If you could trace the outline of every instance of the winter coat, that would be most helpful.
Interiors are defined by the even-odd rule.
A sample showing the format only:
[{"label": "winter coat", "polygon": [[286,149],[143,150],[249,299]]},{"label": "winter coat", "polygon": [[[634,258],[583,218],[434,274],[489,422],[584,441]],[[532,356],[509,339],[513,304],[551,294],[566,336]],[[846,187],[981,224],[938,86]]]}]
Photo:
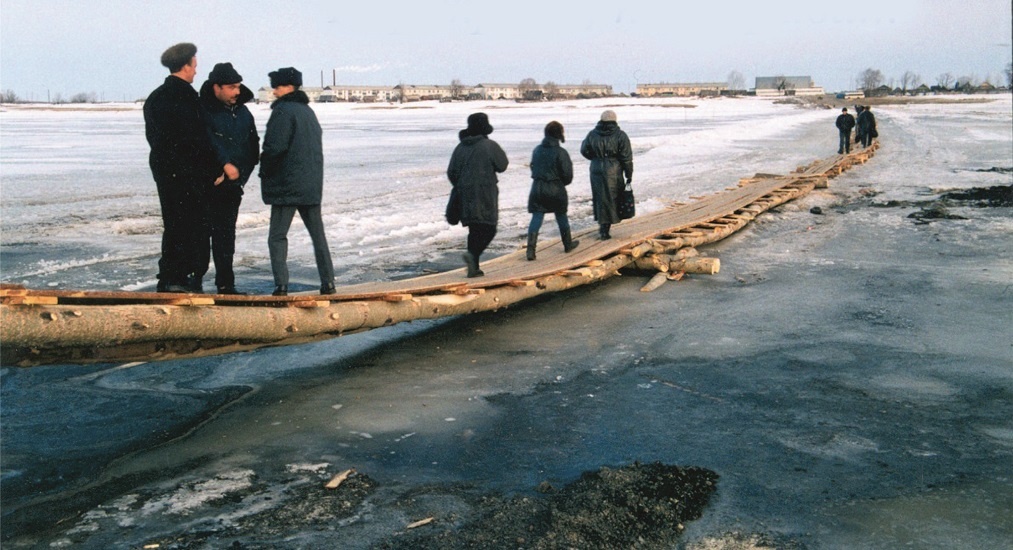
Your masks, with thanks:
[{"label": "winter coat", "polygon": [[219,162],[208,131],[206,115],[203,110],[197,93],[189,83],[178,77],[171,75],[147,97],[143,107],[146,138],[150,146],[149,164],[155,179],[161,183],[176,182],[198,188],[211,185],[222,172],[223,163]]},{"label": "winter coat", "polygon": [[460,195],[462,204],[461,225],[466,226],[473,224],[497,225],[498,220],[498,178],[496,174],[504,172],[509,164],[506,154],[498,144],[484,135],[464,137],[454,150],[447,171],[448,179]]},{"label": "winter coat", "polygon": [[551,137],[545,137],[542,142],[533,151],[531,164],[532,184],[528,201],[528,213],[534,213],[539,212],[566,215],[568,208],[568,196],[565,187],[573,181],[573,168],[571,159],[565,148],[561,147],[558,139]]},{"label": "winter coat", "polygon": [[875,118],[872,112],[868,110],[864,110],[858,117],[857,123],[863,135],[868,135],[873,138],[878,137],[878,133],[876,130],[876,123]]},{"label": "winter coat", "polygon": [[617,209],[618,198],[625,185],[624,179],[631,179],[633,174],[633,166],[632,149],[627,134],[621,130],[615,121],[600,121],[592,131],[588,133],[581,146],[581,155],[590,160],[590,174],[594,219],[601,224],[612,224],[621,222]]},{"label": "winter coat", "polygon": [[237,167],[240,173],[238,180],[224,180],[221,185],[239,186],[240,190],[247,182],[259,160],[260,140],[253,116],[245,104],[254,97],[252,91],[244,85],[240,85],[240,93],[234,106],[228,106],[221,102],[214,94],[213,84],[209,81],[205,81],[200,90],[200,98],[207,114],[212,141],[216,149],[219,163],[223,164],[230,163]]},{"label": "winter coat", "polygon": [[855,118],[851,114],[847,113],[843,113],[837,117],[835,124],[836,126],[841,132],[848,133],[855,127],[856,123]]},{"label": "winter coat", "polygon": [[322,201],[323,173],[322,131],[315,114],[309,106],[309,99],[303,91],[296,90],[275,100],[271,106],[272,112],[267,123],[264,137],[260,172],[262,197],[265,204],[276,205],[299,206],[319,205]]}]

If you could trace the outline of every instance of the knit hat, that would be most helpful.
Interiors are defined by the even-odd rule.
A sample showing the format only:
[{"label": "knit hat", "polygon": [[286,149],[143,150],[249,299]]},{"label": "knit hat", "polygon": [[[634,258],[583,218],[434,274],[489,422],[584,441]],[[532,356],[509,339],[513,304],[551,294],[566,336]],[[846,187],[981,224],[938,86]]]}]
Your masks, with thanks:
[{"label": "knit hat", "polygon": [[208,79],[212,84],[224,85],[229,84],[236,84],[242,82],[242,77],[233,67],[230,62],[216,64],[213,69],[209,74]]},{"label": "knit hat", "polygon": [[605,122],[617,122],[617,116],[615,112],[611,110],[605,110],[601,115],[600,121]]},{"label": "knit hat", "polygon": [[281,68],[276,71],[269,73],[270,83],[271,87],[275,88],[279,86],[292,85],[298,88],[298,87],[302,86],[302,73],[291,66],[285,68]]},{"label": "knit hat", "polygon": [[555,138],[561,142],[565,142],[564,132],[564,128],[562,124],[556,121],[552,121],[547,124],[544,130],[545,136]]},{"label": "knit hat", "polygon": [[161,64],[167,68],[172,73],[177,72],[190,62],[196,56],[197,48],[193,43],[179,43],[170,47],[163,52],[160,59]]},{"label": "knit hat", "polygon": [[468,126],[466,130],[469,136],[487,135],[493,133],[493,128],[489,122],[488,117],[485,113],[479,112],[470,115],[467,119]]}]

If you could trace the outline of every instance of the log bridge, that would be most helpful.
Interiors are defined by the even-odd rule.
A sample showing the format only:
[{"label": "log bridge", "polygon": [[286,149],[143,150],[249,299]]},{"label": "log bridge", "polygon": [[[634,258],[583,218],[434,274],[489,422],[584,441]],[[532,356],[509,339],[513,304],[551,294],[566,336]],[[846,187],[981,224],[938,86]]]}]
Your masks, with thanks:
[{"label": "log bridge", "polygon": [[546,293],[557,292],[610,278],[626,267],[655,273],[642,291],[651,291],[668,280],[679,280],[686,273],[715,273],[720,269],[719,259],[700,257],[695,248],[730,236],[763,212],[828,185],[828,180],[872,157],[879,144],[875,142],[867,148],[813,162],[788,175],[756,174],[714,195],[695,197],[691,203],[675,203],[660,211],[636,217],[612,227],[612,239],[604,242],[591,237],[597,228],[578,233],[582,245],[566,254],[559,239],[538,242],[536,261],[527,261],[523,249],[482,263],[485,277],[466,279],[464,268],[405,280],[373,282],[339,287],[333,295],[247,296],[26,289],[18,285],[0,284],[0,365],[13,366],[124,361],[151,361],[203,356],[316,341],[418,319],[430,319],[496,310]]}]

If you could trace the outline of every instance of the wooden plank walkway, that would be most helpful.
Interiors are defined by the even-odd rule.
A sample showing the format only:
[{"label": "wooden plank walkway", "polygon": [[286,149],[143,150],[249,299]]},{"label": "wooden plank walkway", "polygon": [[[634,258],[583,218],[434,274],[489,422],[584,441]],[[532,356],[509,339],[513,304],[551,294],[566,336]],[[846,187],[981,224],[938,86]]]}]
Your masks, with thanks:
[{"label": "wooden plank walkway", "polygon": [[527,261],[523,249],[481,263],[486,276],[468,279],[462,269],[397,281],[379,281],[339,287],[334,295],[307,294],[282,297],[87,291],[35,290],[13,285],[0,285],[0,364],[26,366],[59,362],[81,363],[128,360],[151,360],[205,355],[318,340],[415,319],[434,318],[502,308],[546,292],[554,292],[604,279],[645,255],[667,253],[720,240],[737,231],[762,212],[804,195],[856,164],[864,163],[878,147],[878,141],[866,149],[818,160],[787,175],[757,174],[722,192],[613,225],[611,241],[598,241],[595,228],[573,235],[581,241],[578,249],[565,254],[559,239],[539,242],[536,261]]}]

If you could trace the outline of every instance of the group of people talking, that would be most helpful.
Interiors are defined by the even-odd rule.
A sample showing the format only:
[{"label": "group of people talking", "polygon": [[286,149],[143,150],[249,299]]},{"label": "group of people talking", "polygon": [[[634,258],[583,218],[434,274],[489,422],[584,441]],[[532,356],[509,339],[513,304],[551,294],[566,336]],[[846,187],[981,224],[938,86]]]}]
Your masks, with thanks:
[{"label": "group of people talking", "polygon": [[[302,74],[291,66],[268,73],[275,99],[262,142],[247,104],[254,96],[231,63],[217,63],[197,93],[192,86],[197,73],[197,47],[191,43],[178,43],[163,52],[160,63],[170,71],[164,82],[149,95],[143,107],[146,137],[150,147],[149,164],[158,190],[163,228],[158,273],[157,292],[203,293],[203,280],[213,258],[217,294],[244,294],[236,288],[233,267],[237,220],[244,186],[259,163],[262,200],[271,207],[268,243],[276,296],[288,295],[287,235],[296,212],[311,235],[322,295],[335,293],[334,270],[321,215],[323,174],[322,129],[302,87]],[[496,235],[498,218],[498,175],[508,168],[508,159],[501,147],[487,136],[494,131],[485,112],[470,114],[447,171],[456,202],[455,222],[468,227],[467,250],[463,255],[468,277],[482,276],[479,259]],[[581,154],[589,159],[594,218],[599,224],[599,239],[609,239],[611,225],[620,222],[619,195],[632,183],[633,161],[629,137],[619,128],[615,111],[607,110],[581,144]],[[544,139],[534,150],[531,163],[532,185],[527,207],[532,216],[528,229],[527,260],[535,260],[538,234],[546,213],[554,214],[566,253],[577,247],[567,219],[568,197],[565,187],[573,181],[573,165],[566,150],[563,124],[552,120],[544,128]]]}]

